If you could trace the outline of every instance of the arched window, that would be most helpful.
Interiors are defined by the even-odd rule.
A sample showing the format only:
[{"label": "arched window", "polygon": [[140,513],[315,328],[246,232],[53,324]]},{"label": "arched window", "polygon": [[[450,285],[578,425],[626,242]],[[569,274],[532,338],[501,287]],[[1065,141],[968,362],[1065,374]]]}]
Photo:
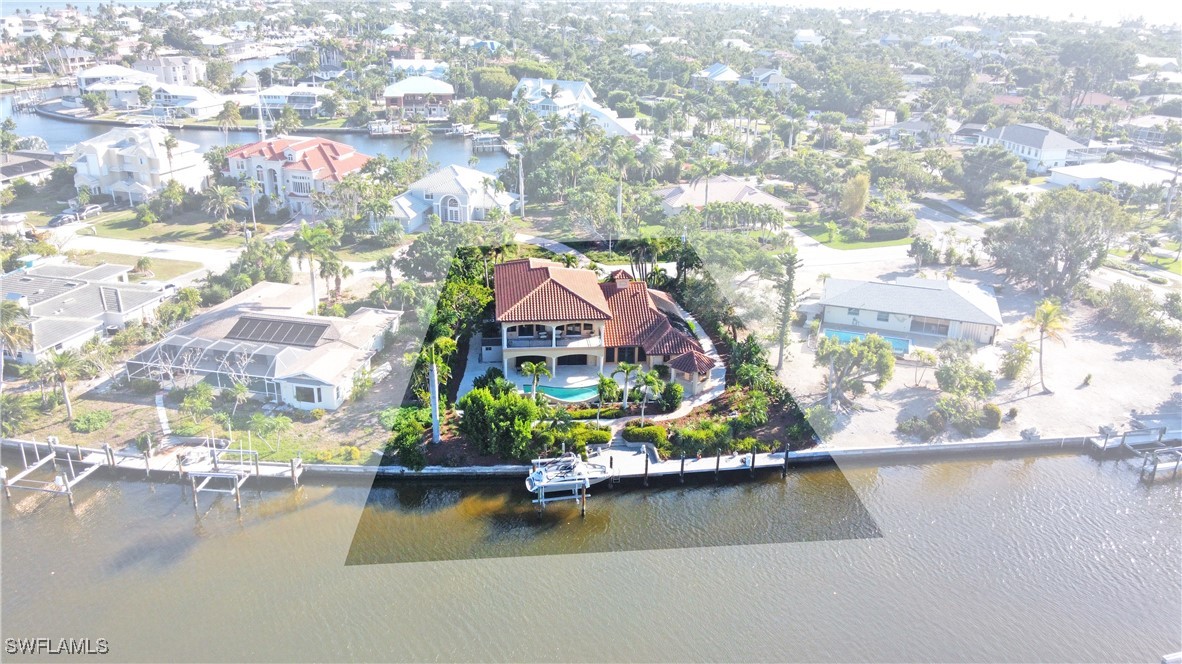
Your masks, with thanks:
[{"label": "arched window", "polygon": [[457,199],[453,197],[448,199],[446,207],[446,219],[451,222],[456,222],[460,221],[460,207]]}]

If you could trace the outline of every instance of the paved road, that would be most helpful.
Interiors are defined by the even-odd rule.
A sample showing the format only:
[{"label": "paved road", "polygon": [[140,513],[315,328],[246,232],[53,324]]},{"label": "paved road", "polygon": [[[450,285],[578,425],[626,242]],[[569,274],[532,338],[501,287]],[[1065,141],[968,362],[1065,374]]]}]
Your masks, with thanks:
[{"label": "paved road", "polygon": [[179,244],[170,244],[100,237],[71,232],[59,233],[54,235],[63,250],[87,250],[152,258],[195,262],[201,264],[201,268],[170,281],[179,285],[186,285],[202,277],[207,270],[219,273],[225,270],[236,259],[242,248],[210,248]]}]

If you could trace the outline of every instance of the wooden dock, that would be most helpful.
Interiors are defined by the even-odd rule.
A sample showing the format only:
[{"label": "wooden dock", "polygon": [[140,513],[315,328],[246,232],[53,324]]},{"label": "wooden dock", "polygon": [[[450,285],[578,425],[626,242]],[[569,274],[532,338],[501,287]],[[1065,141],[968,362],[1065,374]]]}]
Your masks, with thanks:
[{"label": "wooden dock", "polygon": [[[2,446],[19,452],[24,469],[10,477],[7,467],[0,471],[0,481],[7,497],[11,497],[11,489],[25,489],[67,495],[73,505],[73,487],[101,468],[124,472],[143,473],[146,479],[158,478],[170,481],[189,482],[194,489],[194,505],[197,506],[197,494],[203,491],[233,494],[237,505],[241,510],[240,489],[245,482],[285,481],[296,487],[305,470],[302,459],[297,458],[285,463],[259,461],[257,451],[214,446],[175,446],[163,451],[151,448],[139,454],[115,450],[108,445],[98,448],[62,445],[55,440],[42,442],[33,440],[0,439]],[[56,473],[60,464],[67,471],[56,475],[52,482],[31,480],[28,476],[45,468],[51,463]],[[214,486],[215,480],[231,480],[232,488],[224,489]]]}]

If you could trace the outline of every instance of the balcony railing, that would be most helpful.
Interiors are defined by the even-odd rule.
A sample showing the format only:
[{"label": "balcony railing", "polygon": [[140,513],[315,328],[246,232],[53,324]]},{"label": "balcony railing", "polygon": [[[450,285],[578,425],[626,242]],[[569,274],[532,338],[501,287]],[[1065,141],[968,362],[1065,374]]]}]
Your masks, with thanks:
[{"label": "balcony railing", "polygon": [[586,336],[563,336],[553,339],[548,336],[544,338],[530,337],[511,337],[506,340],[506,347],[511,348],[558,348],[581,347],[598,347],[603,346],[602,336],[597,335],[590,335]]}]

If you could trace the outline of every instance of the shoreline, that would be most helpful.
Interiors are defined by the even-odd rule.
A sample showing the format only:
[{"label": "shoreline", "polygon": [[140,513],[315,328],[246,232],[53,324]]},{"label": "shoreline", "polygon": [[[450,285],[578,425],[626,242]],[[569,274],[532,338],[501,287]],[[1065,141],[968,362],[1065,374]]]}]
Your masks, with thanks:
[{"label": "shoreline", "polygon": [[[57,100],[50,100],[36,105],[34,109],[35,113],[43,117],[72,123],[119,127],[139,127],[143,124],[115,119],[85,118],[77,117],[42,107]],[[301,127],[290,131],[296,135],[314,135],[314,133],[325,133],[345,135],[370,135],[366,128],[348,127]],[[178,129],[204,130],[222,132],[221,128],[213,125],[195,124],[181,124]],[[240,127],[239,130],[251,130],[251,127]]]},{"label": "shoreline", "polygon": [[[996,441],[924,444],[888,447],[841,448],[813,448],[795,451],[766,453],[718,456],[718,462],[725,458],[726,465],[710,463],[706,469],[684,467],[691,459],[671,459],[653,463],[644,474],[628,473],[619,476],[621,481],[633,482],[675,477],[684,482],[684,476],[732,475],[736,471],[746,471],[750,475],[778,470],[785,476],[789,470],[826,465],[854,464],[860,467],[872,466],[919,465],[971,458],[1013,458],[1067,454],[1109,455],[1092,440],[1095,436],[1075,436],[1035,440]],[[329,482],[345,483],[358,479],[397,481],[416,480],[523,480],[529,473],[532,466],[520,464],[451,467],[429,466],[417,471],[395,464],[378,465],[301,463],[302,473]],[[103,449],[49,443],[44,441],[0,438],[0,448],[9,450],[34,449],[38,452],[53,453],[63,460],[75,454],[105,454]],[[176,468],[152,467],[160,480],[154,479],[149,471],[145,474],[148,481],[178,482],[183,478]],[[292,483],[289,478],[249,475],[249,479],[260,485]],[[144,466],[101,464],[101,469],[139,473],[146,472]],[[260,461],[258,465],[270,468],[288,468],[289,462]],[[606,449],[623,449],[622,445]]]}]

